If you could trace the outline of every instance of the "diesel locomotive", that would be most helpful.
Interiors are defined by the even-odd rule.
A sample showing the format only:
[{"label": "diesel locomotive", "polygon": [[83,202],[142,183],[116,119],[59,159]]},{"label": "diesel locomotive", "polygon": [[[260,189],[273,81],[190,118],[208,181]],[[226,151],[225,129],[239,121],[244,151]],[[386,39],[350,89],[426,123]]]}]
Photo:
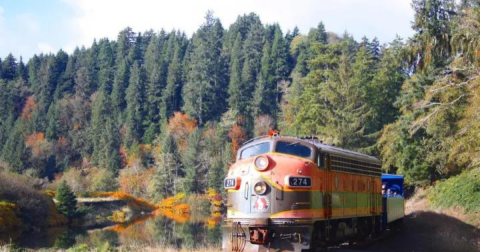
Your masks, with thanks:
[{"label": "diesel locomotive", "polygon": [[[228,191],[227,206],[227,217],[224,223],[222,248],[226,251],[242,252],[257,251],[312,251],[332,245],[347,242],[353,242],[385,231],[388,223],[402,220],[404,213],[403,188],[403,177],[390,175],[382,177],[380,161],[375,157],[325,144],[313,138],[286,137],[275,135],[253,139],[247,142],[238,151],[236,161],[230,168],[224,182],[224,187]],[[392,188],[387,196],[386,187]]]}]

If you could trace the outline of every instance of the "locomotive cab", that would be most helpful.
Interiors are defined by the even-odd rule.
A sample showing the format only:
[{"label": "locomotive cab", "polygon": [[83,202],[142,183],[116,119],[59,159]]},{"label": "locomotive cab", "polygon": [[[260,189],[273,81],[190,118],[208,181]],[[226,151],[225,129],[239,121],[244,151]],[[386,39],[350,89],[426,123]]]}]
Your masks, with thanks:
[{"label": "locomotive cab", "polygon": [[285,216],[281,214],[272,217],[272,213],[279,213],[291,210],[310,208],[310,189],[312,185],[311,171],[318,168],[316,164],[317,148],[312,144],[292,138],[267,138],[262,141],[254,142],[246,145],[239,149],[236,161],[232,166],[225,180],[225,187],[228,191],[228,218],[233,218],[245,224],[249,224],[253,220],[268,218],[275,222]]}]

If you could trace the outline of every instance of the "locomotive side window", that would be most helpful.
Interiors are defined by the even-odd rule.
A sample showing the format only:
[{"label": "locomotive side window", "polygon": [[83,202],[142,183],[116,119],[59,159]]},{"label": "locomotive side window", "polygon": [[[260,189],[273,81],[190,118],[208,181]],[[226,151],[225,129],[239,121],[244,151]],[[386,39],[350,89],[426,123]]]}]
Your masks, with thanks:
[{"label": "locomotive side window", "polygon": [[311,154],[311,149],[308,147],[295,142],[295,143],[286,142],[278,141],[276,147],[276,152],[288,154],[306,158],[310,158]]},{"label": "locomotive side window", "polygon": [[243,159],[258,155],[260,155],[266,153],[270,151],[270,142],[265,142],[255,145],[251,146],[245,149],[241,152],[240,159]]},{"label": "locomotive side window", "polygon": [[317,156],[317,166],[320,168],[325,168],[325,166],[326,160],[325,162],[326,157],[325,153],[323,153],[319,152]]}]

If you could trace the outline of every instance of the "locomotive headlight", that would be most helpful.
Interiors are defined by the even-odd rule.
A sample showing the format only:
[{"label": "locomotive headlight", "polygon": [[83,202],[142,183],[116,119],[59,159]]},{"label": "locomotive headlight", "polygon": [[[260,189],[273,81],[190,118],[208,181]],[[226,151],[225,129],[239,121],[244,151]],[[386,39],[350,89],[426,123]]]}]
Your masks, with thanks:
[{"label": "locomotive headlight", "polygon": [[255,166],[257,170],[262,171],[267,169],[269,164],[268,158],[264,156],[260,156],[255,159]]},{"label": "locomotive headlight", "polygon": [[263,195],[267,192],[268,188],[268,186],[265,182],[261,181],[263,182],[257,182],[254,187],[254,190],[257,195]]}]

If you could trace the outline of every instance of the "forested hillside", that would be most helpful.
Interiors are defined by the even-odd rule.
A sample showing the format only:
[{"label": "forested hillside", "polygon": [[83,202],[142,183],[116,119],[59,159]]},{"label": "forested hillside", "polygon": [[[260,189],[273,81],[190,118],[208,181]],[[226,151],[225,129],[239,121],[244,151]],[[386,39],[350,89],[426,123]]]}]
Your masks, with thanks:
[{"label": "forested hillside", "polygon": [[404,173],[408,184],[423,185],[478,166],[480,121],[479,77],[480,9],[476,1],[463,0],[459,5],[453,0],[414,0],[415,19],[412,26],[416,33],[412,38],[399,38],[383,45],[375,38],[356,40],[346,32],[341,35],[328,32],[323,23],[301,35],[298,29],[286,32],[277,24],[262,24],[259,16],[252,14],[241,16],[227,29],[209,12],[204,22],[191,38],[180,31],[136,32],[129,28],[122,30],[116,40],[100,39],[87,48],[78,48],[70,55],[61,50],[55,54],[37,54],[26,62],[11,55],[2,57],[0,66],[0,169],[43,179],[42,187],[53,181],[66,180],[75,192],[119,190],[155,200],[181,192],[204,193],[210,187],[221,191],[223,178],[241,143],[252,137],[265,134],[271,129],[279,129],[283,135],[314,135],[328,143],[382,157],[384,171]]}]

